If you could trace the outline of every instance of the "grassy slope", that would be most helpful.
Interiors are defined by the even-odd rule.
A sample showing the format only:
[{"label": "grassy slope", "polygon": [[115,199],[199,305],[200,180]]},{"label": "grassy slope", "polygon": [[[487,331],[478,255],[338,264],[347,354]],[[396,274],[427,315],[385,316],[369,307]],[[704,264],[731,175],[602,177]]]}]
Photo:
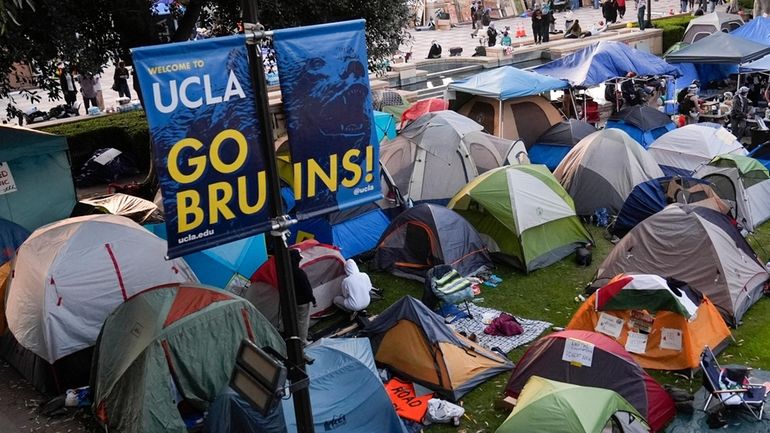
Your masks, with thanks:
[{"label": "grassy slope", "polygon": [[[495,272],[505,281],[496,288],[484,288],[480,296],[485,299],[479,305],[495,308],[529,318],[551,321],[555,326],[565,326],[579,305],[575,298],[591,280],[596,269],[613,245],[605,239],[603,229],[588,227],[596,240],[592,266],[585,268],[577,267],[571,257],[547,268],[525,275],[511,268],[500,266]],[[720,361],[727,363],[745,363],[757,368],[770,369],[770,328],[763,319],[770,314],[770,300],[762,299],[744,316],[744,323],[734,334],[737,343],[732,344],[720,357]],[[429,430],[437,433],[446,432],[493,432],[508,415],[508,411],[496,407],[509,375],[502,374],[480,386],[466,396],[463,402],[468,414],[459,427],[433,426]],[[374,313],[380,312],[402,296],[409,295],[418,298],[422,295],[422,285],[416,282],[397,278],[387,274],[371,272],[374,285],[385,289],[385,299],[372,305],[369,310]],[[692,381],[683,375],[666,372],[650,372],[661,382],[672,383],[679,387],[694,390],[700,386],[699,377]],[[750,242],[764,262],[769,259],[759,245],[766,246],[770,237],[770,223],[763,226],[758,233],[750,238]],[[511,352],[508,356],[516,363],[527,348],[523,347]]]}]

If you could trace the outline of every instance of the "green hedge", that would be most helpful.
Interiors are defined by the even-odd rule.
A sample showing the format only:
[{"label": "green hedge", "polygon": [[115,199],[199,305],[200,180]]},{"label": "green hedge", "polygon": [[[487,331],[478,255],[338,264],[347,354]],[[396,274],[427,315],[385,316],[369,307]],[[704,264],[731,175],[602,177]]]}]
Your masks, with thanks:
[{"label": "green hedge", "polygon": [[67,136],[73,168],[77,172],[86,160],[98,149],[108,147],[115,148],[131,156],[141,170],[148,170],[150,160],[150,146],[148,126],[144,111],[135,111],[126,113],[117,114],[42,128],[44,132]]},{"label": "green hedge", "polygon": [[662,51],[664,52],[676,43],[681,41],[689,22],[693,17],[689,15],[685,15],[681,16],[669,17],[656,20],[653,21],[654,26],[663,30],[662,41]]}]

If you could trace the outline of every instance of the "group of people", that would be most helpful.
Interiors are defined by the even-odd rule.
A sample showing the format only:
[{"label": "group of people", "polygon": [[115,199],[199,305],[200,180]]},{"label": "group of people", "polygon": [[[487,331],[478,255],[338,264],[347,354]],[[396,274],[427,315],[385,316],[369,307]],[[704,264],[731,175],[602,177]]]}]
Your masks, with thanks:
[{"label": "group of people", "polygon": [[[68,106],[73,106],[77,100],[78,88],[82,98],[86,113],[87,113],[90,107],[97,107],[104,112],[105,106],[102,91],[100,76],[84,72],[79,72],[77,66],[61,64],[57,71],[59,82],[65,102]],[[131,97],[130,89],[128,84],[129,72],[123,61],[120,61],[115,70],[113,78],[114,79],[113,90],[117,91],[120,97]]]},{"label": "group of people", "polygon": [[[721,113],[727,113],[730,121],[730,128],[733,134],[740,139],[746,134],[747,128],[747,120],[754,109],[752,100],[749,96],[750,92],[750,88],[746,86],[741,86],[734,95],[729,91],[724,93],[719,102],[718,111]],[[694,80],[686,89],[682,89],[677,96],[677,100],[679,108],[679,114],[684,116],[688,125],[700,122],[700,116],[706,112],[705,104],[700,95],[700,84],[699,80]],[[770,87],[765,90],[765,98],[770,97]]]},{"label": "group of people", "polygon": [[556,21],[554,16],[553,1],[551,1],[541,8],[537,3],[531,17],[532,21],[532,28],[535,44],[540,44],[544,42],[549,42],[550,34],[553,27]]}]

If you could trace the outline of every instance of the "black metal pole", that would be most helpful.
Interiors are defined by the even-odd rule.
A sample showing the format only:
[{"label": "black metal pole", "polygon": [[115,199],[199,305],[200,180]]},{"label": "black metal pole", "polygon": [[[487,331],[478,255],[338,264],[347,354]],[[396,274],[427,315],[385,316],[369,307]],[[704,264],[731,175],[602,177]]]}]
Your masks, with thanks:
[{"label": "black metal pole", "polygon": [[[292,266],[286,244],[280,230],[276,230],[268,237],[272,243],[275,258],[279,289],[281,317],[288,360],[291,365],[288,372],[288,380],[295,381],[302,377],[300,373],[304,370],[305,362],[303,348],[304,342],[299,340],[296,296],[295,296]],[[258,40],[252,40],[248,50],[249,64],[253,78],[257,112],[259,116],[261,132],[261,141],[259,145],[262,149],[266,165],[269,195],[270,217],[275,220],[283,215],[280,188],[267,91],[261,48]],[[297,429],[299,433],[314,433],[313,417],[308,386],[293,392]],[[256,24],[258,20],[258,10],[254,0],[242,0],[243,23],[245,28],[247,23]]]}]

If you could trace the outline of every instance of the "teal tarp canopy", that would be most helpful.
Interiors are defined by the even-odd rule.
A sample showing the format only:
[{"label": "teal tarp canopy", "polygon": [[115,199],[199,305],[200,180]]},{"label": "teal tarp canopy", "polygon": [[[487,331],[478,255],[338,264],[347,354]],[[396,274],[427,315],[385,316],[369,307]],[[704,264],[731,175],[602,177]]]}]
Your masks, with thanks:
[{"label": "teal tarp canopy", "polygon": [[768,42],[760,43],[737,36],[732,33],[716,32],[688,46],[667,55],[664,59],[670,63],[687,63],[720,64],[743,64],[761,58],[770,53],[770,46]]},{"label": "teal tarp canopy", "polygon": [[566,81],[526,70],[522,70],[512,66],[505,66],[477,74],[462,80],[450,83],[447,89],[461,92],[503,100],[520,97],[536,95],[548,91],[567,88],[569,85]]},{"label": "teal tarp canopy", "polygon": [[51,222],[69,217],[76,202],[76,197],[68,154],[68,145],[65,137],[28,129],[2,125],[0,129],[0,163],[6,163],[16,189],[0,195],[0,217],[14,222],[31,231]]}]

